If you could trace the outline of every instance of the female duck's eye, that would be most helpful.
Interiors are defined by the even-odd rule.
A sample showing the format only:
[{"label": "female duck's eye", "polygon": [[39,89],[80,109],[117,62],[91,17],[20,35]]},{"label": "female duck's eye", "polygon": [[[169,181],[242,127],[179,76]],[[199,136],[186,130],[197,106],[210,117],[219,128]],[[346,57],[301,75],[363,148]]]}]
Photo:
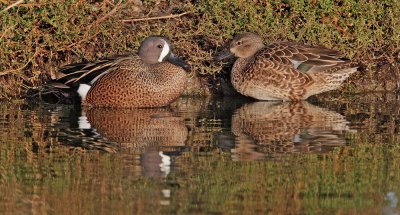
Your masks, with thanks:
[{"label": "female duck's eye", "polygon": [[242,45],[242,41],[237,41],[237,43],[235,43],[239,46]]},{"label": "female duck's eye", "polygon": [[157,45],[157,47],[161,49],[162,48],[164,47],[161,45]]}]

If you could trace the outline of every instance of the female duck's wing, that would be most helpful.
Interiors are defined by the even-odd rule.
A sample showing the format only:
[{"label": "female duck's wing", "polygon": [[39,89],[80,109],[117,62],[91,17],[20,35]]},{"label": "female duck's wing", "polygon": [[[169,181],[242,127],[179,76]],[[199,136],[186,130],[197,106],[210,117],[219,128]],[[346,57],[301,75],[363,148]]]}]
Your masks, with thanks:
[{"label": "female duck's wing", "polygon": [[356,71],[357,67],[353,65],[351,61],[346,61],[339,58],[339,52],[334,50],[323,48],[319,48],[308,46],[289,43],[282,43],[268,46],[256,53],[253,63],[249,68],[258,72],[253,72],[255,84],[261,85],[266,88],[276,87],[274,89],[292,100],[300,100],[316,93],[323,92],[337,88],[348,76]]},{"label": "female duck's wing", "polygon": [[271,60],[273,62],[292,66],[295,69],[302,72],[316,72],[325,70],[329,67],[332,67],[346,62],[348,62],[340,57],[341,53],[338,51],[322,47],[309,46],[307,45],[290,42],[282,42],[278,43],[272,44],[263,49],[263,55],[267,55]]},{"label": "female duck's wing", "polygon": [[246,67],[247,69],[243,73],[248,75],[249,79],[248,81],[251,86],[262,89],[268,89],[272,95],[271,96],[279,98],[286,98],[290,100],[301,100],[308,94],[307,89],[315,83],[313,74],[300,71],[295,67],[294,59],[300,61],[306,61],[306,59],[295,49],[285,45],[279,45],[275,44],[266,47],[256,53],[254,57]]}]

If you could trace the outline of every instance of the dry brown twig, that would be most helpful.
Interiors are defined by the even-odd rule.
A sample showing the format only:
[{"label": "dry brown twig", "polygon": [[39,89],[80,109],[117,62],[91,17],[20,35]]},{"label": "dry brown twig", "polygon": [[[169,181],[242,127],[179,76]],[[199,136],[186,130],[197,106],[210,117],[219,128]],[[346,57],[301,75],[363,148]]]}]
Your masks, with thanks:
[{"label": "dry brown twig", "polygon": [[8,32],[9,31],[11,30],[19,24],[14,24],[16,25],[13,25],[5,29],[0,37],[0,40],[4,38]]},{"label": "dry brown twig", "polygon": [[122,8],[122,6],[125,5],[131,1],[128,1],[124,4],[122,4],[122,1],[121,1],[119,2],[118,2],[112,10],[111,10],[105,15],[98,19],[94,22],[90,24],[90,25],[86,27],[87,30],[82,37],[82,39],[65,47],[58,49],[57,51],[65,50],[77,45],[94,37],[100,33],[100,31],[99,31],[94,34],[90,36],[87,35],[90,33],[90,28],[91,30],[92,26],[100,24],[102,22],[114,14],[118,11],[118,9]]},{"label": "dry brown twig", "polygon": [[[122,1],[119,1],[112,10],[111,10],[105,15],[89,25],[87,28],[89,30],[93,25],[97,25],[115,13],[122,7]],[[125,5],[129,2],[128,0],[128,2],[123,5]]]},{"label": "dry brown twig", "polygon": [[14,69],[7,70],[0,72],[0,77],[14,73],[15,75],[15,72],[21,71],[29,65],[29,63],[31,63],[39,53],[39,49],[37,48],[36,47],[35,52],[28,60],[25,64],[18,68]]},{"label": "dry brown twig", "polygon": [[10,5],[1,11],[1,12],[5,12],[14,7],[24,2],[24,0],[19,0],[14,3]]},{"label": "dry brown twig", "polygon": [[178,14],[174,14],[163,16],[155,17],[141,18],[125,20],[121,20],[121,22],[132,22],[145,21],[154,20],[167,19],[176,18],[192,13],[190,12],[186,12]]}]

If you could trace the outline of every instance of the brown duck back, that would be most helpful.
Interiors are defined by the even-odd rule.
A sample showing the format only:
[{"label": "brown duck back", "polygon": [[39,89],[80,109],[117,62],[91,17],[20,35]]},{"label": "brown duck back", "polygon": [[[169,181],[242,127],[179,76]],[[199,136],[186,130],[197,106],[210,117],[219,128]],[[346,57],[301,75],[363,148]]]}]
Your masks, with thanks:
[{"label": "brown duck back", "polygon": [[[266,47],[260,50],[253,55],[247,58],[238,58],[234,64],[232,71],[231,82],[237,91],[247,96],[262,100],[289,100],[296,101],[306,99],[312,95],[336,89],[353,73],[358,70],[354,63],[342,60],[336,55],[340,52],[328,49],[321,49],[290,43],[278,43]],[[314,53],[307,53],[311,51]]]},{"label": "brown duck back", "polygon": [[167,105],[180,96],[186,87],[187,81],[186,73],[182,68],[168,62],[163,62],[151,65],[147,65],[142,62],[139,57],[133,57],[120,63],[116,69],[103,76],[97,81],[94,84],[88,93],[84,104],[89,106],[104,107],[158,107]]}]

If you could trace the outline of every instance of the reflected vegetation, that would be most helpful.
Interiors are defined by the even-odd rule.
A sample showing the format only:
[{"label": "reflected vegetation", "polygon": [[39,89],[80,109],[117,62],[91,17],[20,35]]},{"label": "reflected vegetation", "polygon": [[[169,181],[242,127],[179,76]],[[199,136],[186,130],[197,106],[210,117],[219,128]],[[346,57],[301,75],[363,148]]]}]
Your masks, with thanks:
[{"label": "reflected vegetation", "polygon": [[398,197],[400,190],[400,98],[395,94],[381,94],[338,96],[330,95],[316,98],[312,102],[292,103],[279,103],[257,102],[236,98],[211,99],[181,98],[168,108],[131,110],[91,109],[82,110],[78,107],[57,105],[31,104],[0,104],[0,191],[0,214],[149,214],[265,214],[395,214],[399,212]]}]

